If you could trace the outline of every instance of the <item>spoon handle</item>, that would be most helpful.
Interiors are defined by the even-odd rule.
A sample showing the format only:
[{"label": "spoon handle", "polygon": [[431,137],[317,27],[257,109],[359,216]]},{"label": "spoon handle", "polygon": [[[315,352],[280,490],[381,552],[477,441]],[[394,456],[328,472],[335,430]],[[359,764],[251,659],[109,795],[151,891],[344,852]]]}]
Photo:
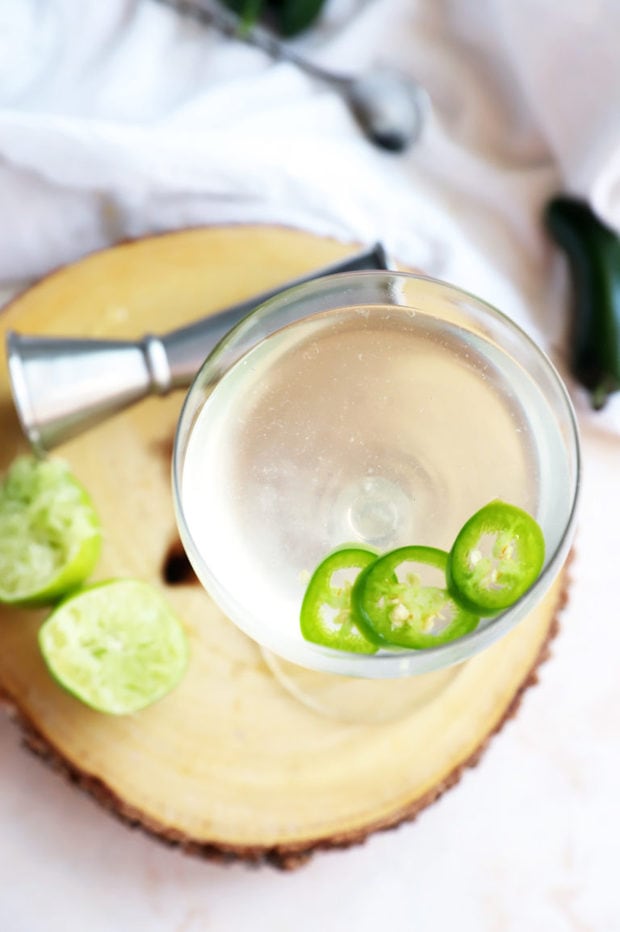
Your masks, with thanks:
[{"label": "spoon handle", "polygon": [[300,56],[277,38],[268,30],[256,24],[247,25],[237,13],[225,7],[217,0],[163,0],[167,5],[171,5],[180,12],[188,15],[197,20],[213,26],[222,34],[258,48],[275,61],[288,61],[316,79],[336,87],[350,83],[351,78],[331,73],[316,65],[309,60]]}]

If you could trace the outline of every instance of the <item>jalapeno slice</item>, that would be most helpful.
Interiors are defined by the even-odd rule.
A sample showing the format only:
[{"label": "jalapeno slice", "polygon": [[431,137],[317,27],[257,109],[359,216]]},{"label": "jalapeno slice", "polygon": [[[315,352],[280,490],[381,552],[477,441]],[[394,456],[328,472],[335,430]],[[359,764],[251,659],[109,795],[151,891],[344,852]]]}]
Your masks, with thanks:
[{"label": "jalapeno slice", "polygon": [[302,602],[300,621],[302,634],[306,640],[332,648],[357,653],[373,654],[378,648],[359,628],[352,609],[351,596],[354,582],[361,571],[376,560],[377,554],[373,551],[360,547],[347,547],[338,549],[326,557],[313,573]]},{"label": "jalapeno slice", "polygon": [[524,510],[498,500],[483,507],[468,520],[457,536],[449,555],[447,575],[449,588],[454,598],[468,608],[481,615],[493,615],[511,606],[529,589],[540,573],[544,562],[545,546],[542,530],[534,519]]},{"label": "jalapeno slice", "polygon": [[376,641],[379,645],[421,649],[437,646],[462,636],[475,628],[479,617],[456,602],[447,590],[445,576],[448,554],[436,548],[417,546],[408,546],[389,552],[372,563],[359,576],[353,589],[353,605],[360,627],[369,639]]}]

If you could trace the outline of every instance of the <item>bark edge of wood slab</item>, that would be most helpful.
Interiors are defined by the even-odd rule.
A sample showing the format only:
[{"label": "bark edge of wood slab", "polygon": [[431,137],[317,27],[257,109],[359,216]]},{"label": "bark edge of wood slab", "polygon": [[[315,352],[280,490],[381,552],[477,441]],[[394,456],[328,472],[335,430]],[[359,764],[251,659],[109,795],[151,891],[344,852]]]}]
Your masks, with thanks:
[{"label": "bark edge of wood slab", "polygon": [[[0,695],[13,711],[28,747],[125,822],[192,854],[223,861],[265,862],[289,869],[301,865],[313,852],[359,844],[372,834],[410,820],[457,782],[465,769],[476,765],[491,738],[516,711],[524,691],[537,680],[538,665],[545,659],[569,585],[566,569],[541,606],[497,644],[464,665],[434,699],[393,726],[340,726],[300,708],[269,675],[256,647],[229,622],[177,561],[179,553],[169,482],[171,440],[182,400],[181,393],[163,398],[149,398],[63,446],[56,453],[68,460],[91,494],[101,516],[106,539],[96,577],[134,576],[160,587],[188,628],[194,658],[180,687],[138,718],[120,722],[85,709],[50,680],[35,645],[40,615],[0,609]],[[170,329],[336,260],[359,247],[280,227],[233,226],[186,230],[121,244],[56,271],[13,300],[0,315],[0,336],[9,328],[28,333],[126,338]],[[0,359],[0,473],[26,446],[11,401],[5,360]],[[143,767],[135,768],[136,754],[142,754]],[[384,760],[395,762],[386,776]]]},{"label": "bark edge of wood slab", "polygon": [[[515,694],[499,722],[467,760],[459,764],[428,792],[385,820],[365,826],[362,830],[297,844],[277,844],[270,847],[225,845],[218,843],[196,841],[175,830],[171,830],[124,802],[101,779],[87,774],[72,766],[37,730],[6,693],[0,693],[0,701],[6,705],[22,734],[23,744],[46,764],[85,793],[127,826],[141,830],[158,841],[179,849],[187,854],[220,863],[243,861],[253,865],[268,864],[286,872],[304,866],[317,852],[342,849],[364,844],[374,833],[393,830],[413,820],[459,782],[465,771],[477,766],[493,738],[518,711],[525,692],[539,682],[539,668],[551,656],[551,643],[559,632],[559,622],[556,614],[533,666]],[[569,598],[565,587],[556,610],[558,615]]]}]

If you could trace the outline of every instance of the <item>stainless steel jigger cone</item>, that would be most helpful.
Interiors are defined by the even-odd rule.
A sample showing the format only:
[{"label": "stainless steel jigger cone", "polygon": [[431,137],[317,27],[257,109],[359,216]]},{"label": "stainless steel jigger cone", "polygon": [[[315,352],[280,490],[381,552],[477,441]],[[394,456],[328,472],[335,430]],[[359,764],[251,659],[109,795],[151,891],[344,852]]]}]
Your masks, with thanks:
[{"label": "stainless steel jigger cone", "polygon": [[[155,338],[146,338],[140,342],[62,338],[31,337],[9,332],[6,341],[10,379],[15,407],[23,430],[35,450],[42,452],[51,449],[110,415],[127,407],[158,389],[162,393],[170,388],[166,381],[168,367],[161,342]],[[151,364],[153,359],[160,361],[160,367]]]},{"label": "stainless steel jigger cone", "polygon": [[184,327],[159,336],[149,334],[135,341],[28,336],[9,331],[6,343],[10,379],[14,403],[23,431],[34,449],[41,453],[50,450],[104,419],[151,394],[165,394],[174,389],[187,387],[209,353],[225,334],[254,308],[285,289],[326,275],[350,271],[389,268],[385,252],[380,243],[345,260],[323,268]]}]

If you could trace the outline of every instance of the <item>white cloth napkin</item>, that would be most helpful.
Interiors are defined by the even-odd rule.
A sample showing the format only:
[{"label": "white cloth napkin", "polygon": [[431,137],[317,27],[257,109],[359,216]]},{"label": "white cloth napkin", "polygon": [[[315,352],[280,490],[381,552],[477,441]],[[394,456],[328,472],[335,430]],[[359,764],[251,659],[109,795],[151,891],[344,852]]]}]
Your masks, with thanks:
[{"label": "white cloth napkin", "polygon": [[[404,157],[380,152],[363,139],[342,100],[289,65],[270,63],[262,53],[219,36],[151,0],[0,0],[0,282],[26,280],[121,238],[192,224],[231,221],[281,222],[350,240],[382,240],[397,258],[479,294],[518,320],[564,368],[567,311],[564,264],[545,236],[539,219],[546,199],[558,189],[569,190],[589,199],[603,218],[620,228],[620,5],[616,0],[482,0],[465,4],[457,0],[367,0],[352,17],[355,0],[330,0],[322,27],[298,42],[298,48],[323,65],[349,73],[378,62],[408,71],[426,87],[434,105],[421,143]],[[595,423],[620,429],[620,401],[614,401]],[[578,408],[586,405],[576,390]]]}]

